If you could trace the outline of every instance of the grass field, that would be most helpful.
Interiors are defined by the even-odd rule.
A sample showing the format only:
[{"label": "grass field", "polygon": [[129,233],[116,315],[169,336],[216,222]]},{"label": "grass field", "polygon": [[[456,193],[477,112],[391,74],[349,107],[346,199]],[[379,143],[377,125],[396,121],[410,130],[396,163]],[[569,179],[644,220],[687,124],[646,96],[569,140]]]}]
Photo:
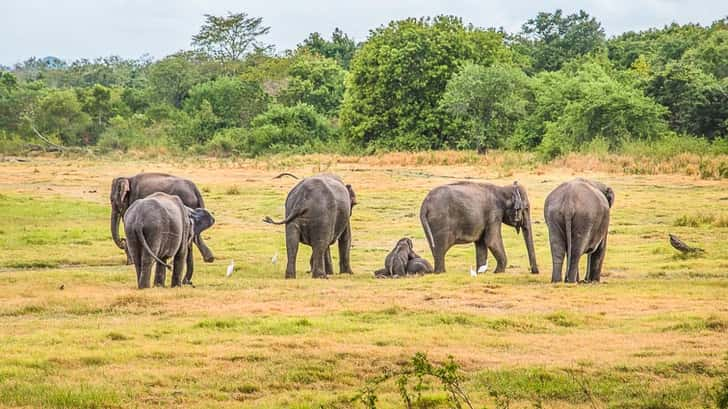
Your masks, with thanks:
[{"label": "grass field", "polygon": [[[298,407],[364,407],[352,400],[368,380],[424,351],[433,362],[444,362],[450,354],[462,367],[465,387],[476,407],[623,408],[712,407],[714,388],[728,372],[728,181],[679,175],[635,175],[587,172],[588,167],[520,166],[502,158],[402,160],[401,154],[383,157],[326,159],[322,156],[286,158],[266,161],[192,160],[187,162],[35,158],[25,163],[0,162],[0,407]],[[375,280],[371,275],[399,237],[413,236],[416,251],[432,260],[418,219],[419,204],[430,188],[464,177],[504,184],[517,180],[527,187],[531,202],[540,275],[529,275],[525,246],[513,229],[503,228],[509,266],[505,274],[470,277],[468,272],[475,259],[473,246],[459,246],[449,251],[447,274],[394,280]],[[112,176],[164,170],[196,181],[218,223],[204,236],[218,259],[212,264],[196,263],[195,288],[136,290],[134,271],[110,239],[108,194]],[[285,251],[283,228],[262,223],[263,216],[282,217],[284,197],[295,181],[270,178],[284,170],[303,176],[325,171],[335,172],[356,189],[359,205],[354,209],[352,263],[355,275],[313,281],[307,273],[308,247],[299,252],[299,279],[284,281]],[[602,285],[551,285],[547,232],[542,217],[544,197],[561,182],[578,175],[596,178],[612,186],[616,195]],[[705,250],[703,257],[680,258],[667,242],[668,231]],[[388,382],[379,390],[379,407],[402,407],[396,383]],[[446,396],[431,379],[422,398],[426,407],[446,406]],[[231,259],[237,267],[231,278],[223,276]],[[270,263],[276,253],[280,263]]]}]

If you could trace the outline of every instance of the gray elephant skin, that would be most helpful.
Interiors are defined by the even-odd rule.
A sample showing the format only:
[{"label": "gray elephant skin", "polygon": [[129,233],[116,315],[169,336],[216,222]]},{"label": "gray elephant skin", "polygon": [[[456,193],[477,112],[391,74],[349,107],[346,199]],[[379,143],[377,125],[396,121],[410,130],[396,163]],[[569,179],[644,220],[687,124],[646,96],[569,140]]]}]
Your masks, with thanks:
[{"label": "gray elephant skin", "polygon": [[430,263],[415,252],[412,240],[408,238],[402,238],[396,244],[392,251],[385,257],[385,267],[374,272],[375,277],[380,278],[390,278],[399,277],[407,275],[432,273],[433,269]]},{"label": "gray elephant skin", "polygon": [[[166,268],[172,269],[172,287],[182,285],[181,275],[183,267],[190,251],[193,238],[214,224],[215,220],[207,210],[201,208],[191,209],[186,206],[179,197],[159,192],[134,202],[124,214],[124,227],[127,240],[127,248],[136,270],[138,288],[149,288],[152,266],[156,265],[154,285],[161,286],[165,285]],[[173,258],[173,267],[166,263],[169,258]]]},{"label": "gray elephant skin", "polygon": [[553,267],[552,282],[562,282],[561,271],[565,256],[567,260],[566,282],[577,282],[579,278],[579,259],[584,254],[588,254],[587,269],[585,281],[599,282],[607,245],[607,239],[611,208],[615,200],[614,190],[600,182],[578,178],[561,184],[545,198],[544,216],[548,228]]},{"label": "gray elephant skin", "polygon": [[505,272],[507,261],[500,226],[504,224],[515,227],[517,234],[522,230],[529,260],[531,273],[535,274],[539,272],[534,250],[529,201],[525,188],[516,182],[511,185],[501,187],[489,183],[457,182],[438,187],[429,192],[422,204],[420,211],[420,219],[435,262],[434,269],[436,273],[445,272],[445,255],[452,245],[474,243],[476,252],[476,262],[478,267],[486,265],[488,249],[492,252],[497,261],[496,273]]},{"label": "gray elephant skin", "polygon": [[286,278],[296,278],[296,260],[299,244],[303,243],[312,247],[312,253],[310,264],[313,278],[325,278],[334,271],[329,247],[338,241],[340,273],[352,273],[350,264],[351,230],[350,219],[353,207],[356,203],[356,196],[351,186],[343,182],[338,176],[331,174],[322,174],[311,177],[303,178],[289,193],[285,202],[285,219],[277,222],[268,217],[264,217],[264,222],[272,224],[285,224],[285,231],[287,254]]},{"label": "gray elephant skin", "polygon": [[[161,192],[180,197],[185,206],[192,208],[206,208],[203,199],[198,189],[194,183],[188,180],[167,174],[159,173],[142,173],[131,177],[116,177],[112,182],[110,197],[112,211],[110,224],[112,236],[115,244],[126,251],[125,241],[119,238],[118,225],[128,208],[136,201],[157,192]],[[200,250],[205,262],[214,262],[214,255],[198,234],[193,240]],[[194,268],[192,252],[187,255],[187,272],[184,279],[184,283],[191,284],[192,272]]]}]

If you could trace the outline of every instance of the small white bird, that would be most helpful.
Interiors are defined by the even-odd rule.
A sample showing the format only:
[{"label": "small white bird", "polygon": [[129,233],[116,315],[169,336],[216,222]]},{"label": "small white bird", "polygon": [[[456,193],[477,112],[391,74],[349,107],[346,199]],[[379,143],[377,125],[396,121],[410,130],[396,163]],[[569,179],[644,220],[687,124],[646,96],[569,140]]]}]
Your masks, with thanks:
[{"label": "small white bird", "polygon": [[231,262],[228,266],[227,268],[226,277],[230,277],[232,274],[234,270],[234,260],[231,260]]},{"label": "small white bird", "polygon": [[477,273],[480,274],[484,273],[487,271],[488,267],[488,262],[486,259],[486,263],[478,268]]},{"label": "small white bird", "polygon": [[276,263],[277,265],[278,257],[278,253],[276,252],[271,259],[271,263],[275,265]]},{"label": "small white bird", "polygon": [[470,274],[472,277],[476,277],[477,276],[477,272],[473,267],[471,264],[470,269]]}]

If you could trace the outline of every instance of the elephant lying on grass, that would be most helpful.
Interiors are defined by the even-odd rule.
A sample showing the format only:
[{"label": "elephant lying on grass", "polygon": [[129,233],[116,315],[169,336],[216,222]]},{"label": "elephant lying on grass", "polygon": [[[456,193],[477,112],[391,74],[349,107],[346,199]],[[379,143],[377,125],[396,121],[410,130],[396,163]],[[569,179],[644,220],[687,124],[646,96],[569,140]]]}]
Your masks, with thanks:
[{"label": "elephant lying on grass", "polygon": [[[120,249],[126,250],[126,242],[119,238],[118,225],[128,208],[136,201],[157,192],[162,192],[179,197],[184,205],[191,208],[206,208],[199,190],[194,183],[186,179],[162,173],[142,173],[131,177],[116,177],[112,182],[110,197],[111,207],[111,231],[114,242]],[[196,235],[193,240],[199,249],[205,262],[214,262],[214,255],[204,242],[201,236]],[[187,270],[184,280],[184,284],[191,284],[192,272],[194,268],[192,251],[188,253],[187,260]]]},{"label": "elephant lying on grass", "polygon": [[[173,270],[171,283],[173,287],[180,286],[182,269],[190,251],[192,239],[214,224],[215,220],[207,210],[201,208],[191,209],[185,206],[179,197],[159,192],[134,202],[124,214],[124,226],[127,239],[127,249],[136,271],[138,288],[149,288],[152,266],[156,265],[154,286],[165,286],[166,267]],[[168,265],[166,259],[173,258],[173,266]]]},{"label": "elephant lying on grass", "polygon": [[600,281],[602,266],[606,252],[610,210],[614,202],[615,196],[612,189],[600,182],[578,178],[562,184],[552,191],[545,200],[544,213],[546,223],[548,227],[553,266],[552,282],[562,282],[561,272],[564,258],[567,258],[566,282],[577,282],[579,278],[578,266],[581,255],[588,254],[587,270],[584,281]]},{"label": "elephant lying on grass", "polygon": [[392,251],[385,257],[385,268],[378,270],[373,274],[378,278],[393,277],[397,277],[414,274],[426,274],[434,271],[430,263],[426,260],[418,255],[413,249],[413,244],[410,238],[402,238],[397,243]]},{"label": "elephant lying on grass", "polygon": [[338,176],[331,174],[323,174],[302,179],[288,194],[285,204],[285,219],[278,222],[274,221],[269,217],[265,217],[263,221],[270,224],[285,224],[287,259],[286,278],[296,278],[296,259],[299,243],[307,244],[313,248],[310,263],[313,278],[324,278],[333,273],[332,261],[329,247],[338,240],[340,273],[352,273],[350,262],[351,232],[350,219],[353,207],[356,203],[356,196],[351,186],[343,182]]}]

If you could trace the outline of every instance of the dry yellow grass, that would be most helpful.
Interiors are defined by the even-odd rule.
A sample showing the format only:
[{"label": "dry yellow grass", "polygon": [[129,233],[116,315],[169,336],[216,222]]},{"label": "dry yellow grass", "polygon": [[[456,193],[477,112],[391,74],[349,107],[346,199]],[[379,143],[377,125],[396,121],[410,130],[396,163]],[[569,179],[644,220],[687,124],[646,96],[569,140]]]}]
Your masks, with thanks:
[{"label": "dry yellow grass", "polygon": [[[258,407],[345,407],[366,379],[422,350],[437,362],[451,355],[462,365],[473,401],[493,407],[493,392],[520,408],[542,399],[545,407],[590,407],[594,405],[563,371],[572,367],[584,372],[599,406],[633,407],[652,402],[690,407],[709,403],[709,390],[724,370],[723,358],[728,348],[728,227],[717,223],[686,227],[675,220],[705,213],[720,221],[727,217],[728,183],[685,175],[629,175],[607,163],[571,158],[551,166],[537,165],[525,154],[496,154],[485,158],[456,152],[353,157],[307,156],[254,161],[201,159],[132,160],[35,158],[29,163],[0,163],[0,207],[7,221],[0,230],[0,406],[95,407],[103,406]],[[516,179],[527,187],[531,203],[540,276],[529,275],[523,240],[510,229],[503,229],[510,266],[505,274],[470,278],[467,272],[475,257],[471,246],[454,247],[448,254],[448,274],[413,279],[376,280],[371,276],[398,237],[413,236],[417,252],[431,259],[417,216],[421,200],[430,188],[465,177],[506,185]],[[218,261],[197,265],[196,288],[134,290],[133,269],[110,241],[108,230],[108,189],[113,176],[164,170],[196,181],[218,222],[206,235]],[[335,172],[355,187],[360,205],[354,209],[352,262],[355,274],[317,282],[304,273],[309,251],[299,253],[299,279],[283,281],[283,266],[269,263],[274,253],[286,259],[282,229],[262,224],[262,216],[282,217],[284,197],[295,181],[271,178],[284,170],[302,176],[324,171]],[[550,285],[550,254],[542,214],[544,196],[561,182],[576,176],[594,177],[612,186],[617,193],[603,285]],[[704,258],[676,258],[667,241],[667,231],[707,250]],[[384,407],[399,405],[395,385],[385,385],[380,401]],[[238,267],[231,279],[224,279],[225,268],[232,258]]]}]

